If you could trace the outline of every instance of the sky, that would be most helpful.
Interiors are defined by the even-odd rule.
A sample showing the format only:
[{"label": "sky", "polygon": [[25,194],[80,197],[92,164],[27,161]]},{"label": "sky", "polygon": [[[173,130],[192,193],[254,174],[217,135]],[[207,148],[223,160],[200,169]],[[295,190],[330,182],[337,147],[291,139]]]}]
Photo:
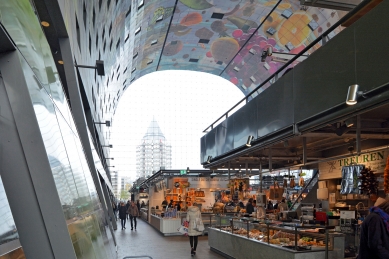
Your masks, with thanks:
[{"label": "sky", "polygon": [[172,146],[172,169],[204,169],[200,163],[200,138],[204,135],[203,130],[242,99],[244,95],[234,84],[220,77],[202,72],[186,71],[169,71],[155,72],[142,77],[130,85],[124,93],[119,102],[117,110],[113,118],[110,138],[110,142],[113,146],[110,156],[114,158],[111,164],[115,166],[115,170],[118,171],[119,177],[130,177],[132,181],[136,180],[136,146],[139,145],[151,121],[155,118],[167,140]]}]

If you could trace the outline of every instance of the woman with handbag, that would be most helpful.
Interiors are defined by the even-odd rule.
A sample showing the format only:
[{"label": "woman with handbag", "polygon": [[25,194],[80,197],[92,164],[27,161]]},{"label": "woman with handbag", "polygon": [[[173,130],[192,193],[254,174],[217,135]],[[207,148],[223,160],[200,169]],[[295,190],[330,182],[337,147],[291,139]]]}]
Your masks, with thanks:
[{"label": "woman with handbag", "polygon": [[196,253],[196,250],[198,242],[198,236],[203,234],[204,226],[202,222],[200,209],[196,206],[192,206],[188,208],[188,210],[186,219],[189,223],[188,232],[189,239],[190,238],[191,254],[193,257]]}]

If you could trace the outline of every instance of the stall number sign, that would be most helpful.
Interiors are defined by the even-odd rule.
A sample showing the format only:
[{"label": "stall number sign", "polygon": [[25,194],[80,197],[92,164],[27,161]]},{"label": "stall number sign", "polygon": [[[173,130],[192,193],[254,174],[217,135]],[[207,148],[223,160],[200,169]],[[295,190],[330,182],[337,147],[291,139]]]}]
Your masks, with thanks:
[{"label": "stall number sign", "polygon": [[180,170],[180,175],[186,175],[187,171],[186,173],[186,170]]}]

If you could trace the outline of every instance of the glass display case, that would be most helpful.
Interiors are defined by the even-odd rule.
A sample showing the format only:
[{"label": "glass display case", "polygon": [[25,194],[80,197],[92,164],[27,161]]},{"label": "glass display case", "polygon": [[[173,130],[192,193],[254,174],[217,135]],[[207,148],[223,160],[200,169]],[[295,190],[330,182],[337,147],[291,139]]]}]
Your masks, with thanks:
[{"label": "glass display case", "polygon": [[[265,258],[269,258],[277,254],[282,255],[288,254],[287,258],[297,258],[299,253],[312,253],[312,258],[343,258],[344,256],[344,235],[333,231],[333,227],[326,226],[304,225],[297,223],[285,223],[277,221],[259,220],[248,218],[241,218],[225,216],[215,216],[215,220],[212,220],[213,225],[208,230],[210,248],[217,252],[237,258],[242,256],[239,251],[246,251],[245,247],[247,244],[247,252],[252,253],[252,258],[257,258],[261,255]],[[234,245],[239,244],[240,249],[233,249]],[[311,258],[309,254],[305,254],[303,258]],[[251,258],[250,255],[244,254],[245,258]],[[257,243],[257,249],[252,245]],[[258,249],[258,253],[253,252]]]}]

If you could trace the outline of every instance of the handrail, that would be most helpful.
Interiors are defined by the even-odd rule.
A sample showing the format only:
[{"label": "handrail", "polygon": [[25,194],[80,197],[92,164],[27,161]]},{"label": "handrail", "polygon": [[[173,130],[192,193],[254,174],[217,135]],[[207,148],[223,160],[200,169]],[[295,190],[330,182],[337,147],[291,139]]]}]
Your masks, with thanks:
[{"label": "handrail", "polygon": [[356,7],[347,14],[340,19],[335,23],[327,30],[317,38],[308,45],[300,52],[293,57],[273,74],[264,81],[254,89],[246,96],[226,112],[216,120],[202,132],[206,133],[209,128],[213,129],[214,125],[221,119],[225,116],[228,118],[228,113],[231,111],[244,101],[248,102],[248,98],[263,86],[275,77],[278,77],[278,74],[286,68],[310,49],[321,40],[324,40],[325,37],[343,23],[350,19],[353,15],[359,11],[368,4],[372,0],[364,0]]},{"label": "handrail", "polygon": [[122,259],[135,258],[146,258],[153,259],[151,256],[143,255],[139,256],[127,256]]},{"label": "handrail", "polygon": [[295,200],[290,207],[290,209],[293,209],[294,206],[297,202],[302,196],[302,195],[304,192],[315,178],[318,176],[319,170],[316,170],[315,174],[313,176],[308,183],[309,184],[306,184],[304,188],[300,193],[299,195]]}]

